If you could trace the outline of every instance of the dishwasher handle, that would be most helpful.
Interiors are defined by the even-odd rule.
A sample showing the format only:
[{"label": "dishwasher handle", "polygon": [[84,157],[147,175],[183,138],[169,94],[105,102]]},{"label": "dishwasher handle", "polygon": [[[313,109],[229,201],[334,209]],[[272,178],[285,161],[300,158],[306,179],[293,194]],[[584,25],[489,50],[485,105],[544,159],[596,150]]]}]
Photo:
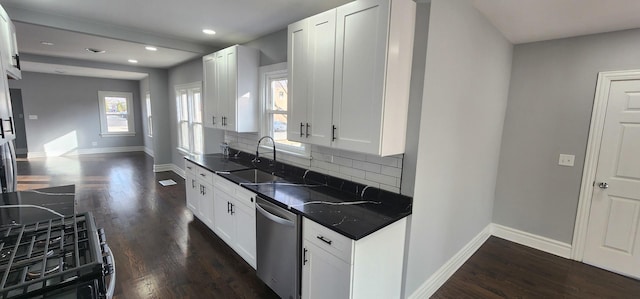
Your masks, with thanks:
[{"label": "dishwasher handle", "polygon": [[256,203],[256,210],[262,214],[265,217],[270,220],[283,225],[288,226],[295,226],[294,222],[283,218],[273,214],[264,209],[260,204],[261,203]]}]

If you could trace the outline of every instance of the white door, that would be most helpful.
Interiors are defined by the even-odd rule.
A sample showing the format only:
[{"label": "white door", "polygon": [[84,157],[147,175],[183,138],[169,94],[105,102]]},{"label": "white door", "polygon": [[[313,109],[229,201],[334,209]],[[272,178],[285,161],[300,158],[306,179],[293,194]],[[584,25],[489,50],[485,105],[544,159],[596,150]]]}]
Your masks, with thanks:
[{"label": "white door", "polygon": [[205,114],[204,119],[204,126],[211,128],[216,128],[215,123],[219,113],[218,110],[218,103],[216,81],[216,60],[215,55],[208,55],[203,60],[203,70],[204,92],[204,110]]},{"label": "white door", "polygon": [[303,240],[303,257],[301,291],[301,295],[302,299],[346,298],[350,298],[350,283],[351,265],[325,251],[307,240]]},{"label": "white door", "polygon": [[200,184],[202,189],[198,208],[200,209],[201,220],[211,229],[214,230],[214,193],[213,189],[210,184]]},{"label": "white door", "polygon": [[235,227],[234,218],[231,212],[232,207],[231,205],[234,201],[231,195],[214,186],[214,232],[230,246],[232,246],[235,238]]},{"label": "white door", "polygon": [[192,174],[187,174],[185,184],[186,182],[186,204],[188,209],[195,215],[198,210],[198,202],[200,195],[201,190],[200,185]]},{"label": "white door", "polygon": [[256,268],[256,223],[255,208],[253,205],[252,207],[236,202],[233,207],[233,216],[235,217],[236,231],[235,240],[236,238],[235,248],[236,252],[246,260],[252,267]]},{"label": "white door", "polygon": [[627,81],[612,81],[609,94],[602,140],[599,154],[588,225],[584,258],[584,262],[625,275],[640,278],[640,80],[629,80]]}]

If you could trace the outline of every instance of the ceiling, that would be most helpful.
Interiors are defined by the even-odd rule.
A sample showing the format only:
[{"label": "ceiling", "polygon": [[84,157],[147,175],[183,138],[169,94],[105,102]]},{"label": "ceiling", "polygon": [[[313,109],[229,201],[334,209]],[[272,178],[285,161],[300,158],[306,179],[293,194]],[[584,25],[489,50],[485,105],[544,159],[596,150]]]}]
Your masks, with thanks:
[{"label": "ceiling", "polygon": [[515,44],[563,38],[598,33],[615,31],[636,28],[640,28],[640,1],[636,0],[473,0],[475,7],[483,13],[511,42]]},{"label": "ceiling", "polygon": [[[343,4],[350,0],[182,0],[115,0],[103,1],[69,0],[46,1],[40,0],[0,0],[16,25],[20,52],[25,53],[127,65],[127,59],[136,59],[139,67],[168,68],[232,44],[243,43],[285,28],[290,23]],[[634,28],[640,28],[640,0],[472,0],[473,4],[514,44]],[[105,54],[94,54],[87,52],[84,48],[95,48],[107,50]],[[216,35],[206,35],[201,32],[204,27],[217,31]],[[144,49],[145,44],[156,46],[159,51],[151,52]],[[53,42],[52,46],[42,45],[42,41]]]}]

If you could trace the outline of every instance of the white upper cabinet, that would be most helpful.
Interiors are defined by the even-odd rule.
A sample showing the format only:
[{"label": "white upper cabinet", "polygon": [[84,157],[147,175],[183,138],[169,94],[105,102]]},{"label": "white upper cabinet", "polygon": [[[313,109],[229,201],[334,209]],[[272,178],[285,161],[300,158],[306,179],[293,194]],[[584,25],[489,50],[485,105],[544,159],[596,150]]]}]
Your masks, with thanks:
[{"label": "white upper cabinet", "polygon": [[205,102],[205,126],[220,129],[238,132],[256,132],[258,128],[258,117],[257,113],[258,101],[258,77],[259,55],[258,50],[238,45],[236,45],[203,57],[204,90]]},{"label": "white upper cabinet", "polygon": [[334,9],[319,14],[290,25],[288,30],[289,76],[289,83],[291,95],[289,99],[289,119],[288,139],[308,143],[327,146],[331,146],[331,130],[334,65],[336,10]]},{"label": "white upper cabinet", "polygon": [[0,7],[0,53],[7,76],[14,79],[21,79],[21,74],[16,36],[15,27],[4,9]]},{"label": "white upper cabinet", "polygon": [[[358,0],[290,25],[289,30],[289,57],[291,98],[290,108],[299,105],[300,109],[290,109],[291,128],[288,133],[289,139],[353,151],[383,156],[404,153],[405,145],[415,18],[415,3],[411,0]],[[306,115],[302,115],[302,107],[306,107]]]}]

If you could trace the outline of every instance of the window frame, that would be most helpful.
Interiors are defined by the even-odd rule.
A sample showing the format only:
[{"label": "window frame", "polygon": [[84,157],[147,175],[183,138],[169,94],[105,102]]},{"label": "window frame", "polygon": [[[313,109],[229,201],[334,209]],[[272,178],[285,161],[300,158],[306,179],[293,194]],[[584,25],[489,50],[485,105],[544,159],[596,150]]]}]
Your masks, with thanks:
[{"label": "window frame", "polygon": [[[98,91],[99,112],[100,120],[100,125],[101,129],[100,134],[101,137],[112,137],[135,136],[135,118],[133,102],[133,92],[102,91]],[[105,101],[105,97],[119,97],[126,98],[127,104],[127,114],[128,132],[108,132],[107,115]]]},{"label": "window frame", "polygon": [[147,117],[147,136],[149,137],[153,137],[153,126],[152,117],[151,102],[151,98],[150,93],[148,90],[145,94],[146,115]]},{"label": "window frame", "polygon": [[[259,76],[260,80],[259,84],[260,114],[260,136],[273,136],[273,125],[269,116],[275,114],[286,114],[289,112],[282,113],[282,112],[270,109],[269,104],[271,103],[268,97],[271,95],[270,88],[270,82],[275,79],[286,78],[288,79],[288,73],[287,62],[273,64],[259,67]],[[310,158],[310,145],[301,142],[302,147],[297,147],[282,143],[276,142],[276,152],[307,158]],[[272,149],[271,144],[267,143],[262,143],[261,148]]]},{"label": "window frame", "polygon": [[[195,122],[194,98],[193,96],[197,91],[200,95],[200,112],[204,114],[204,100],[203,95],[202,84],[201,80],[196,82],[178,85],[174,86],[176,103],[176,122],[178,134],[177,147],[178,150],[185,154],[204,154],[204,115],[200,116],[201,122]],[[195,149],[195,134],[194,125],[198,125],[202,128],[201,133],[200,140],[202,140],[202,149]],[[184,147],[182,143],[182,132],[181,125],[186,122],[187,123],[188,131],[188,147]],[[182,115],[183,109],[181,99],[184,91],[187,95],[187,120],[182,120]]]}]

